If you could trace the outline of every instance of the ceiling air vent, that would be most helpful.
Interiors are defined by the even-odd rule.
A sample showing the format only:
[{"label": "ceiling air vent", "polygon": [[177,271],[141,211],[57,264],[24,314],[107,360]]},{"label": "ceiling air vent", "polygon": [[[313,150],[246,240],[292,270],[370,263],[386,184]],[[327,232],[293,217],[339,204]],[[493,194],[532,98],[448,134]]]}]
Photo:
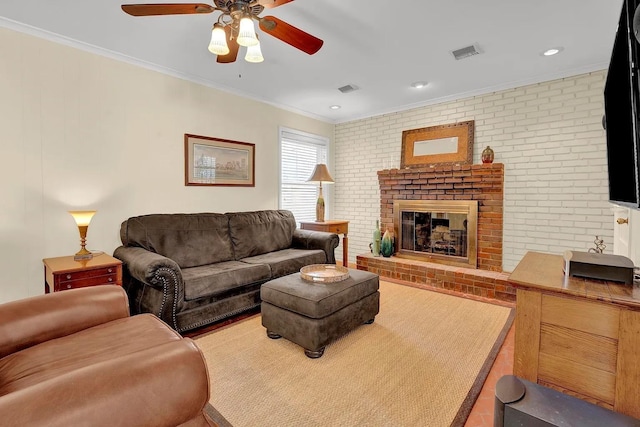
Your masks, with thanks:
[{"label": "ceiling air vent", "polygon": [[355,85],[351,84],[350,84],[339,88],[337,89],[343,93],[347,93],[355,91],[359,89],[359,87]]},{"label": "ceiling air vent", "polygon": [[476,55],[481,53],[481,52],[477,44],[472,45],[468,46],[455,50],[451,51],[451,52],[456,60],[460,60],[468,57]]}]

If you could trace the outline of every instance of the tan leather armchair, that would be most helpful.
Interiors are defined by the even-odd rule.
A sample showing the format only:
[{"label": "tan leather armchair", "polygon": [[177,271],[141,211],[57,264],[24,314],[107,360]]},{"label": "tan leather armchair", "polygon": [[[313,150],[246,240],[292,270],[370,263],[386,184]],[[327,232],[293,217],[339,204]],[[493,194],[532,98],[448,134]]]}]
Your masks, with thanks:
[{"label": "tan leather armchair", "polygon": [[203,412],[209,397],[209,379],[203,356],[192,340],[182,337],[152,314],[144,314],[130,317],[126,293],[118,286],[106,285],[42,295],[0,305],[0,424],[10,426],[190,426],[216,426]]}]

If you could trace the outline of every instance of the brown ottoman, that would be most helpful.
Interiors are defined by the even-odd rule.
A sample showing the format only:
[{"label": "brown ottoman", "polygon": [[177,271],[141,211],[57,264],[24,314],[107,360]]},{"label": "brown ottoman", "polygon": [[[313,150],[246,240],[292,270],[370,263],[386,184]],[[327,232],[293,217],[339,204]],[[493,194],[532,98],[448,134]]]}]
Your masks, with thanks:
[{"label": "brown ottoman", "polygon": [[261,286],[261,300],[262,325],[266,328],[268,337],[275,339],[283,337],[303,347],[307,356],[311,358],[321,357],[326,345],[364,323],[372,323],[379,310],[379,277],[371,272],[349,269],[350,277],[342,281],[333,283],[320,283],[303,280],[298,273],[272,280]]}]

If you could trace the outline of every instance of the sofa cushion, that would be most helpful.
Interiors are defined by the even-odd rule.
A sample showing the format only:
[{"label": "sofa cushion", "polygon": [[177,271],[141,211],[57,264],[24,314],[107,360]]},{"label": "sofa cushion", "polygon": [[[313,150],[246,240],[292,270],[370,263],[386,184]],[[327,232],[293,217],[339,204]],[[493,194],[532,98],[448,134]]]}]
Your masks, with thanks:
[{"label": "sofa cushion", "polygon": [[184,283],[185,300],[191,300],[223,293],[232,289],[249,285],[258,282],[264,281],[270,279],[270,269],[268,265],[264,264],[252,264],[235,261],[227,261],[204,266],[183,269],[182,272]]},{"label": "sofa cushion", "polygon": [[313,264],[326,264],[326,253],[322,250],[288,249],[272,252],[252,257],[244,258],[240,261],[252,264],[265,264],[269,266],[271,270],[271,279],[299,272],[302,267]]},{"label": "sofa cushion", "polygon": [[212,213],[199,213],[195,214],[156,214],[133,217],[123,222],[121,228],[121,239],[124,246],[137,246],[164,256],[173,260],[182,268],[192,267],[233,260],[233,253],[228,228],[228,218],[224,214]]},{"label": "sofa cushion", "polygon": [[227,213],[231,240],[235,254],[235,260],[246,258],[291,247],[293,239],[293,233],[296,228],[296,221],[291,211],[281,210],[264,210],[266,211],[247,212]]}]

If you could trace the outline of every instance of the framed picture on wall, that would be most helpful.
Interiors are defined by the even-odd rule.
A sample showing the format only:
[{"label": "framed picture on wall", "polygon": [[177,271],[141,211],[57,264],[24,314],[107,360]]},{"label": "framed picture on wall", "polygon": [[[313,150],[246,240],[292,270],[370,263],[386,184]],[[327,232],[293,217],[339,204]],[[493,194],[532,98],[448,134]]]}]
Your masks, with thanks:
[{"label": "framed picture on wall", "polygon": [[185,186],[238,186],[255,187],[255,144],[210,137],[189,134],[185,134],[184,138],[185,160]]}]

